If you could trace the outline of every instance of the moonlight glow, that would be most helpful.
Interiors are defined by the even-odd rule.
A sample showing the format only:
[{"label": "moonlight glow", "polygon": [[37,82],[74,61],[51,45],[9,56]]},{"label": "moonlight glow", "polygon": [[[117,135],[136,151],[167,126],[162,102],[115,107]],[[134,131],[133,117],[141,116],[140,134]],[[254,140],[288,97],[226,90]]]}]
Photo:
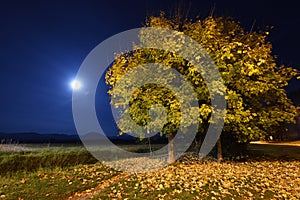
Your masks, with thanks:
[{"label": "moonlight glow", "polygon": [[77,80],[73,80],[70,84],[72,89],[75,90],[79,90],[82,86],[81,82]]}]

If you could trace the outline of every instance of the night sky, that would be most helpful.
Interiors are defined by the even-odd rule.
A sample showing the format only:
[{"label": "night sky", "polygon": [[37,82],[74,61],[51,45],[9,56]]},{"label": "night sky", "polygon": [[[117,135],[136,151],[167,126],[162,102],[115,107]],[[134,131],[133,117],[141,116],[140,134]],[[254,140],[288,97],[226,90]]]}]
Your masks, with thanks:
[{"label": "night sky", "polygon": [[[0,132],[28,132],[51,133],[65,133],[72,134],[76,133],[72,116],[72,90],[69,84],[75,76],[82,62],[89,52],[102,41],[115,34],[129,29],[141,27],[147,15],[157,15],[160,10],[170,11],[180,5],[185,8],[190,7],[190,16],[207,17],[215,5],[214,16],[230,16],[239,21],[246,30],[249,30],[255,21],[255,30],[268,25],[276,27],[270,33],[270,41],[273,45],[274,54],[278,55],[278,63],[293,66],[300,69],[300,58],[299,54],[300,40],[300,25],[299,6],[296,1],[285,0],[276,2],[255,0],[251,1],[226,0],[212,1],[164,1],[160,0],[146,1],[118,1],[114,0],[104,1],[14,1],[5,0],[0,2],[0,119]],[[100,94],[97,107],[104,107],[109,99],[104,94]],[[101,123],[110,127],[109,109],[105,108],[103,112],[106,117]],[[287,90],[292,91],[300,87],[295,81]]]}]

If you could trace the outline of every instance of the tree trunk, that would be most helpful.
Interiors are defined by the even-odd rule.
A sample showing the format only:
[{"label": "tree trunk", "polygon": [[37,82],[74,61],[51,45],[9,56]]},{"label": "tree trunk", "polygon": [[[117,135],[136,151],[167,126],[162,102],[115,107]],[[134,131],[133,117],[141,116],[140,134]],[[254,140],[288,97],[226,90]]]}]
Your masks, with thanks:
[{"label": "tree trunk", "polygon": [[223,161],[222,148],[221,142],[221,138],[220,136],[217,142],[217,158],[219,163]]},{"label": "tree trunk", "polygon": [[195,146],[196,154],[199,155],[200,151],[202,145],[203,137],[202,133],[200,133],[198,132],[195,137]]},{"label": "tree trunk", "polygon": [[170,135],[169,133],[168,142],[168,148],[169,146],[168,153],[168,162],[171,163],[175,162],[175,156],[174,141],[174,135],[172,132]]},{"label": "tree trunk", "polygon": [[201,147],[202,142],[201,139],[197,139],[196,137],[195,142],[195,150],[197,155],[199,155]]}]

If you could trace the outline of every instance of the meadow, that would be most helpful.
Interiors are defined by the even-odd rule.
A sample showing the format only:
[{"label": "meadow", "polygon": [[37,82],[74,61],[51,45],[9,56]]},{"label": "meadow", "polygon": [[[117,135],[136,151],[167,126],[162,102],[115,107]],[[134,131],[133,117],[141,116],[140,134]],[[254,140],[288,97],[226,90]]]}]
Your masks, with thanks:
[{"label": "meadow", "polygon": [[198,159],[189,154],[185,158],[158,171],[147,173],[133,174],[117,171],[106,166],[96,160],[83,146],[61,145],[29,145],[6,145],[0,147],[0,199],[128,199],[300,199],[300,146],[257,144],[250,144],[248,148],[250,157],[239,160],[226,160],[219,164],[212,158]]}]

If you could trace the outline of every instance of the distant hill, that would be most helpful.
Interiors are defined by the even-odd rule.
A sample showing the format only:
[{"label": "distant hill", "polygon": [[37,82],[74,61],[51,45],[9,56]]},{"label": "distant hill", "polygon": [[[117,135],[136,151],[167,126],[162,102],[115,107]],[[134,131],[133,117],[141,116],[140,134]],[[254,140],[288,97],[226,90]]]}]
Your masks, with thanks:
[{"label": "distant hill", "polygon": [[[80,138],[78,135],[71,135],[54,133],[48,134],[43,134],[31,132],[26,132],[22,133],[0,133],[0,142],[3,143],[81,143],[81,139],[85,139],[84,140],[89,142],[98,143],[103,141],[105,136],[104,136],[99,133],[90,132]],[[110,136],[109,139],[115,143],[124,143],[133,142],[134,140],[130,137],[128,135],[124,135],[122,136]]]},{"label": "distant hill", "polygon": [[[82,138],[86,144],[101,144],[106,142],[105,138],[106,138],[105,136],[99,133],[95,132],[90,132],[82,136],[80,136],[81,140]],[[116,144],[128,144],[133,143],[136,141],[130,136],[125,134],[120,136],[119,135],[109,136],[108,135],[109,140]]]},{"label": "distant hill", "polygon": [[[93,132],[88,133],[85,135],[80,137],[77,135],[71,135],[54,133],[48,134],[43,134],[31,132],[26,132],[22,133],[0,133],[0,143],[82,143],[81,140],[83,138],[86,143],[100,144],[103,142],[105,142],[104,137],[102,134]],[[139,143],[139,139],[133,137],[127,134],[124,134],[120,136],[118,135],[110,136],[108,137],[113,143],[118,144],[122,144]],[[151,142],[154,143],[166,143],[167,140],[166,137],[160,137],[159,134],[155,135],[156,136],[151,137]]]},{"label": "distant hill", "polygon": [[27,132],[23,133],[0,133],[0,139],[1,143],[17,142],[22,143],[80,143],[80,139],[78,135],[57,134],[42,134],[31,132]]}]

